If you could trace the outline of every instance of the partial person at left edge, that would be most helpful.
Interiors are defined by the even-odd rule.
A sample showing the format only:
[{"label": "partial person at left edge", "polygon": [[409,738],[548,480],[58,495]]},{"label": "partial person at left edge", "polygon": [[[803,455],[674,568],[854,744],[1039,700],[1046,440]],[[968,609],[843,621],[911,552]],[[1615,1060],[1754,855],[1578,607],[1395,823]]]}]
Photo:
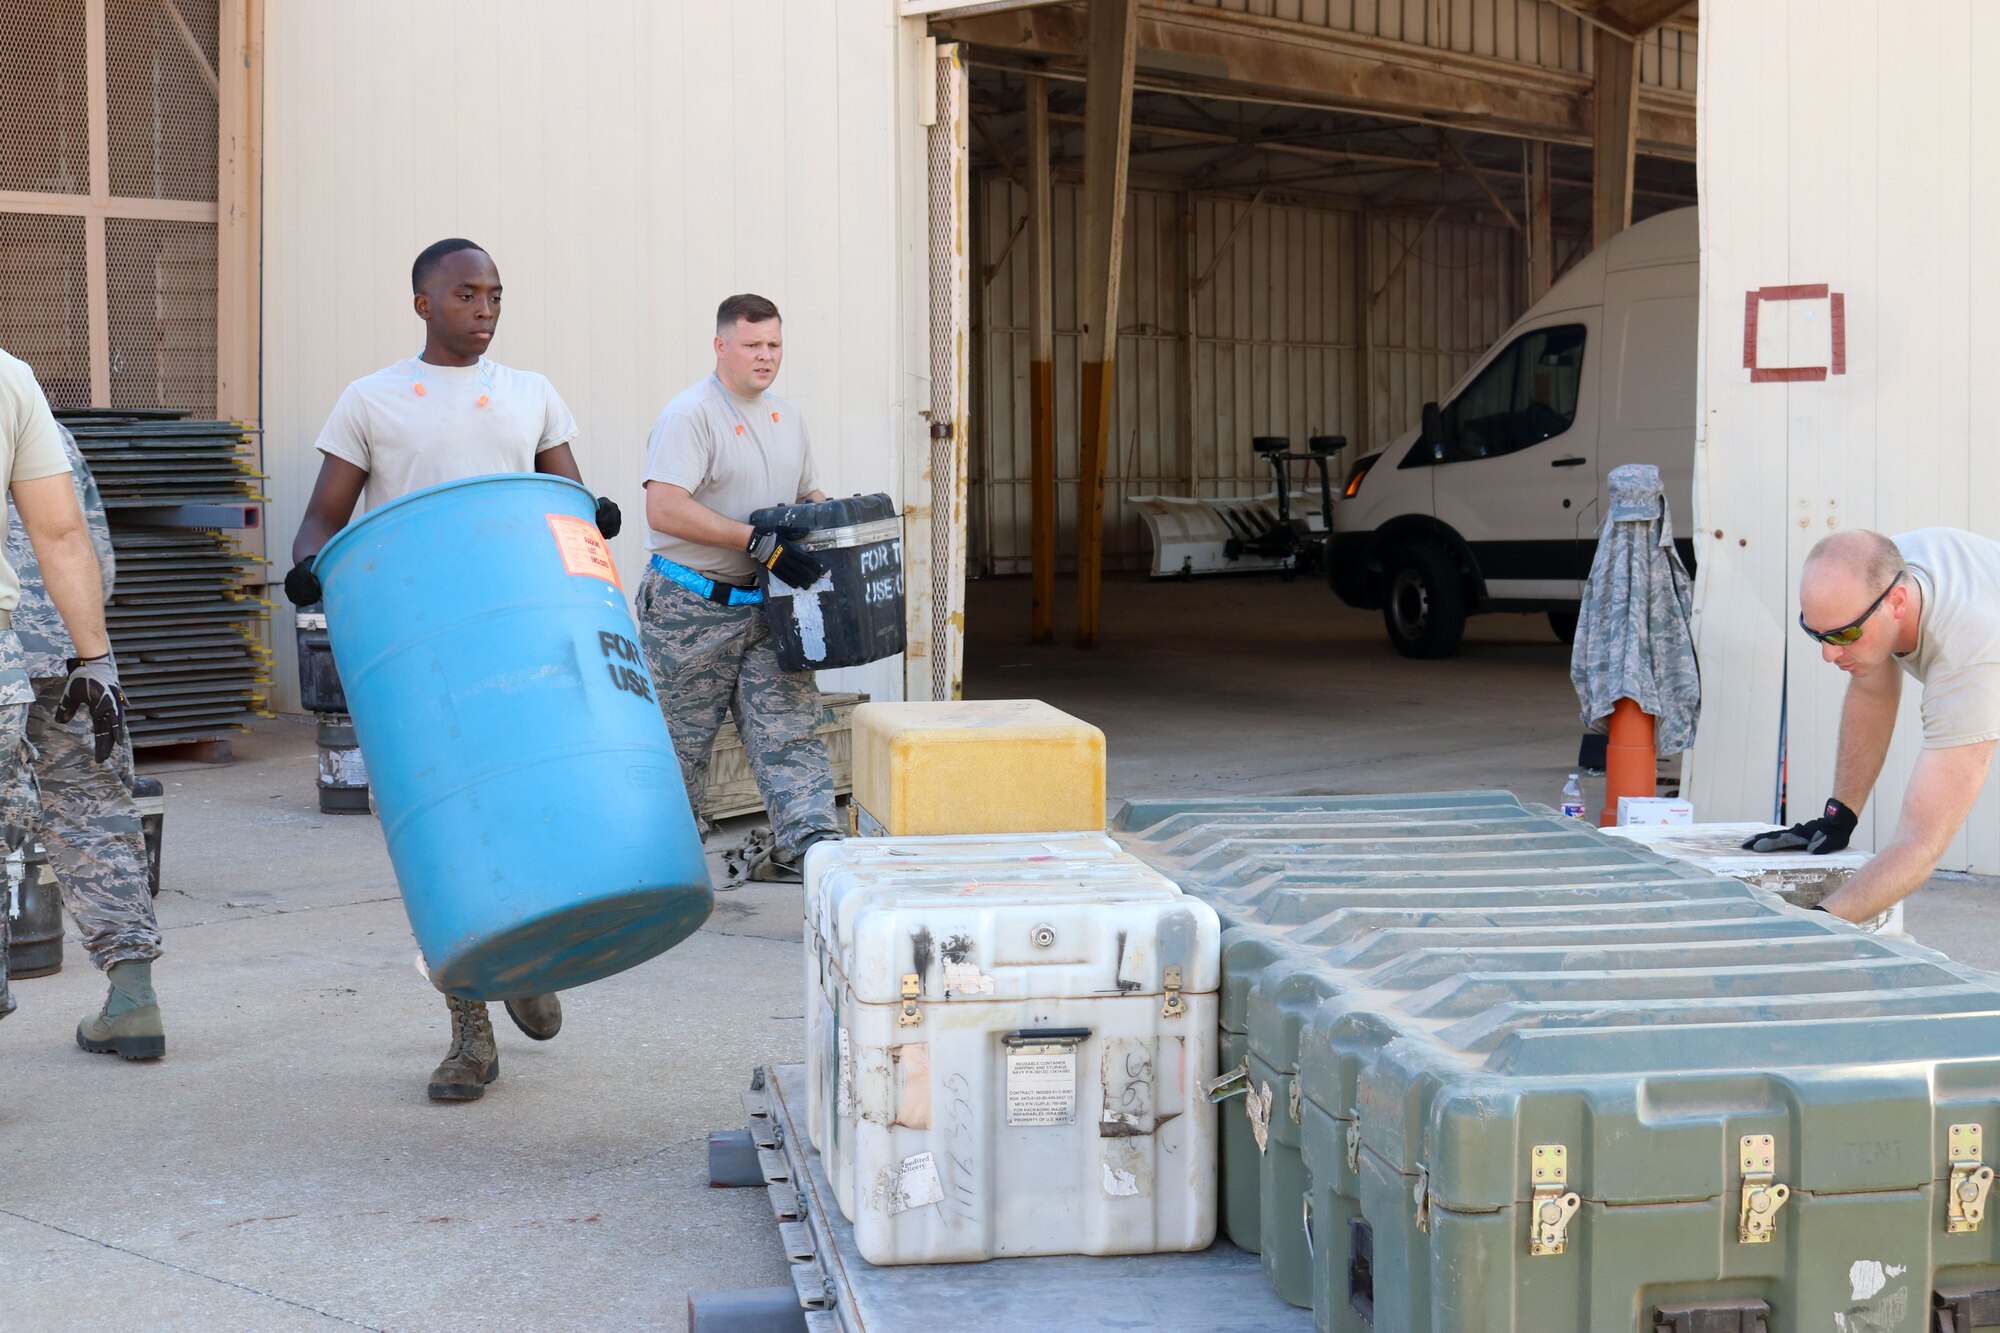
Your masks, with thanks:
[{"label": "partial person at left edge", "polygon": [[[63,661],[60,688],[49,686],[54,705],[47,720],[67,726],[82,710],[88,723],[76,728],[76,751],[100,767],[130,764],[125,702],[105,629],[103,574],[72,480],[72,468],[45,396],[28,365],[0,350],[0,472],[74,654]],[[42,820],[30,745],[30,714],[38,698],[26,648],[12,621],[21,600],[21,581],[13,564],[0,554],[0,851],[7,853],[10,879],[19,874],[20,858]],[[102,1011],[78,1026],[79,1045],[134,1058],[156,1058],[165,1052],[158,1005],[150,981],[150,963],[158,951],[157,931],[135,933],[132,948],[123,958],[100,957],[109,965],[111,992]],[[0,909],[0,1017],[14,1010],[5,968],[8,927],[18,896],[18,879],[6,886]],[[143,847],[140,843],[137,890],[144,894]]]},{"label": "partial person at left edge", "polygon": [[[78,1023],[75,1040],[83,1050],[136,1060],[160,1058],[165,1052],[164,1026],[152,984],[152,966],[163,950],[154,907],[141,814],[134,796],[134,759],[129,737],[121,736],[101,760],[89,718],[59,719],[69,660],[77,651],[47,591],[40,564],[22,523],[8,522],[4,557],[18,575],[22,592],[12,620],[35,692],[26,727],[39,813],[37,834],[62,900],[93,963],[105,974],[110,987],[101,1009]],[[57,425],[99,566],[103,601],[110,604],[115,584],[115,561],[107,515],[88,465],[70,432]]]},{"label": "partial person at left edge", "polygon": [[[472,241],[453,237],[428,246],[412,264],[413,306],[426,331],[422,352],[351,383],[340,396],[316,444],[324,459],[291,553],[296,563],[283,584],[289,599],[302,608],[322,602],[314,561],[327,542],[349,521],[364,494],[370,510],[427,487],[486,475],[537,472],[582,481],[571,447],[579,428],[570,410],[544,375],[503,366],[486,356],[501,313],[502,285],[492,256]],[[476,1101],[500,1072],[497,1046],[485,1003],[446,996],[452,1028],[451,1045],[428,1085],[431,1100]],[[506,1010],[526,1036],[547,1041],[561,1028],[561,1007],[554,994],[506,1000]],[[615,536],[622,523],[617,504],[598,496],[595,521],[604,537]]]}]

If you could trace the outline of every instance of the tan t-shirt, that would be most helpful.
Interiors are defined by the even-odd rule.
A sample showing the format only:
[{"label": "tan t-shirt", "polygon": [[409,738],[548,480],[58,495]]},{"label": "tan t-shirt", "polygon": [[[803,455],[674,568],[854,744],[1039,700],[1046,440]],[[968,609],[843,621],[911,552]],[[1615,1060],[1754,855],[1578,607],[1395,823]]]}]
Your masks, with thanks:
[{"label": "tan t-shirt", "polygon": [[[72,469],[64,452],[61,436],[44,394],[28,364],[0,350],[0,474],[10,483],[69,473]],[[20,584],[17,571],[0,555],[0,609],[11,613],[20,602]]]},{"label": "tan t-shirt", "polygon": [[[713,374],[671,399],[656,421],[648,438],[645,480],[679,485],[706,507],[730,519],[746,522],[755,510],[796,502],[818,488],[806,425],[794,402],[768,391],[751,400],[729,393]],[[652,530],[649,549],[664,558],[728,583],[753,583],[758,567],[744,550],[731,551],[690,542]]]},{"label": "tan t-shirt", "polygon": [[573,415],[544,376],[503,366],[485,357],[469,368],[433,365],[413,356],[350,384],[338,400],[316,444],[319,452],[348,461],[368,472],[364,509],[373,509],[424,487],[485,475],[533,472],[538,454],[574,440],[579,432]]},{"label": "tan t-shirt", "polygon": [[2000,738],[2000,542],[1957,529],[1939,527],[1922,529],[1892,537],[1922,590],[1918,649],[1899,661],[1904,670],[1924,685],[1921,706],[1925,748],[1947,748]]}]

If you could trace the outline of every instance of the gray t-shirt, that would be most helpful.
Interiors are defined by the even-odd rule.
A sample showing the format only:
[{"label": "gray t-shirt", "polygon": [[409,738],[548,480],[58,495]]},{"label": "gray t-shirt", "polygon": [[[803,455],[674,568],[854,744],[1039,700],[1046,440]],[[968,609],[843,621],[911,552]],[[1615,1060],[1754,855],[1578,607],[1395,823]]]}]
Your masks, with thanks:
[{"label": "gray t-shirt", "polygon": [[[28,364],[0,350],[0,478],[7,483],[39,479],[68,472],[71,468],[63,449],[62,436],[44,394]],[[11,612],[18,604],[20,593],[19,577],[11,564],[0,558],[0,610]]]},{"label": "gray t-shirt", "polygon": [[538,454],[574,440],[579,432],[573,415],[544,376],[503,366],[485,357],[471,367],[439,366],[411,357],[350,384],[338,400],[316,444],[319,452],[350,462],[368,472],[364,509],[373,509],[424,487],[485,475],[533,472]]},{"label": "gray t-shirt", "polygon": [[1922,592],[1918,647],[1899,664],[1922,684],[1923,748],[1949,748],[2000,738],[2000,542],[1958,529],[1938,527],[1918,530],[1893,537]]},{"label": "gray t-shirt", "polygon": [[[13,627],[26,655],[26,670],[36,680],[60,678],[67,674],[67,659],[75,654],[73,640],[47,592],[36,557],[24,527],[9,504],[5,545],[6,561],[14,568],[20,583],[20,601],[13,613]],[[98,560],[104,603],[109,606],[115,589],[116,568],[106,512],[97,485],[71,433],[58,422],[58,432],[72,472],[71,479]]]},{"label": "gray t-shirt", "polygon": [[[671,399],[657,419],[648,438],[645,480],[681,486],[703,505],[727,518],[746,522],[755,510],[797,502],[818,488],[806,425],[794,402],[769,391],[749,400],[728,392],[713,374]],[[651,530],[649,548],[666,559],[728,583],[752,583],[758,567],[744,550],[731,551],[682,540]]]}]

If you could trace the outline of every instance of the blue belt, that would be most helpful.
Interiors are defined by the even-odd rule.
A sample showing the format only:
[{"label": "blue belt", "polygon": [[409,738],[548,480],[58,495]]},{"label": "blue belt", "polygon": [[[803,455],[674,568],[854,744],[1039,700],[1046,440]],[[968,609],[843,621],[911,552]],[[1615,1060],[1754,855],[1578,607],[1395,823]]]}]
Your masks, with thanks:
[{"label": "blue belt", "polygon": [[720,582],[654,553],[649,562],[652,569],[686,589],[710,601],[729,606],[757,605],[764,601],[764,594],[761,589]]}]

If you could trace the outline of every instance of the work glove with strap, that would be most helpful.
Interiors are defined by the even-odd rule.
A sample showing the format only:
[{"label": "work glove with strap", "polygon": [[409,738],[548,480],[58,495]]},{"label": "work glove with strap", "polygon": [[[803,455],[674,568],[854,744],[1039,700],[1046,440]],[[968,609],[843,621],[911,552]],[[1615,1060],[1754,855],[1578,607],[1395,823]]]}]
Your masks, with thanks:
[{"label": "work glove with strap", "polygon": [[88,711],[94,732],[96,761],[101,765],[108,761],[118,741],[126,732],[127,705],[109,652],[87,659],[69,658],[66,663],[68,674],[55,716],[59,723],[68,723],[81,708]]},{"label": "work glove with strap", "polygon": [[595,523],[602,536],[607,539],[616,537],[622,529],[622,513],[620,507],[608,497],[598,496],[595,502]]},{"label": "work glove with strap", "polygon": [[296,606],[301,608],[319,603],[324,598],[321,584],[313,569],[314,557],[308,557],[296,564],[284,579],[283,584],[287,598]]},{"label": "work glove with strap", "polygon": [[746,548],[751,557],[770,571],[775,578],[795,589],[808,589],[827,572],[825,565],[802,547],[794,545],[806,536],[810,530],[804,527],[763,525],[755,527]]},{"label": "work glove with strap", "polygon": [[1746,850],[1763,853],[1803,850],[1812,855],[1823,855],[1845,849],[1858,822],[1858,815],[1837,799],[1829,798],[1820,818],[1754,836],[1741,845]]}]

